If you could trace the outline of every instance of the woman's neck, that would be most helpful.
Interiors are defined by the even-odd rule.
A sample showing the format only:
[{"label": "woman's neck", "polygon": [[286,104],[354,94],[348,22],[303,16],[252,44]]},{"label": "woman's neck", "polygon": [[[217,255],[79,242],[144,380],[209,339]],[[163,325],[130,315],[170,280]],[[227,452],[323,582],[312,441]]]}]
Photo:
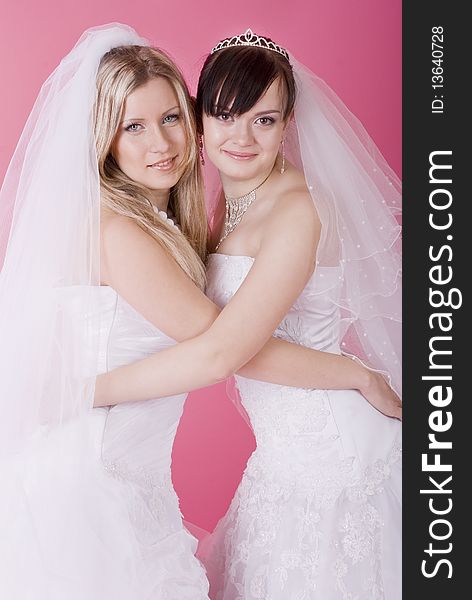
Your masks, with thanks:
[{"label": "woman's neck", "polygon": [[259,173],[256,177],[244,180],[231,178],[220,172],[220,176],[225,197],[232,198],[239,198],[249,193],[264,183],[270,176],[273,170],[273,166],[266,171]]},{"label": "woman's neck", "polygon": [[150,190],[149,199],[152,202],[153,206],[162,211],[167,212],[170,196],[170,190]]}]

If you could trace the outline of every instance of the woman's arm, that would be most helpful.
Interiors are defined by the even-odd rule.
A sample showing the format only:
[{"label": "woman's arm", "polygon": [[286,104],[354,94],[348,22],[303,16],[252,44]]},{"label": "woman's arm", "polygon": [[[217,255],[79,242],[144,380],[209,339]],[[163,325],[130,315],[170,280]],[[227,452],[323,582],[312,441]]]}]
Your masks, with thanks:
[{"label": "woman's arm", "polygon": [[[264,346],[253,358],[240,368],[237,372],[245,377],[261,381],[294,387],[329,389],[360,389],[367,386],[370,378],[369,371],[348,357],[328,352],[315,350],[273,337]],[[316,385],[312,384],[316,376]]]},{"label": "woman's arm", "polygon": [[271,338],[265,345],[248,363],[238,370],[238,374],[252,379],[294,387],[328,389],[357,389],[369,403],[386,416],[402,419],[402,404],[400,399],[387,383],[381,374],[364,367],[350,357],[311,349],[275,338]]},{"label": "woman's arm", "polygon": [[[99,377],[97,381],[95,406],[172,395],[198,388],[223,380],[238,370],[262,349],[305,285],[312,272],[319,231],[319,223],[309,194],[294,199],[291,208],[288,203],[289,197],[281,199],[286,210],[277,209],[265,225],[266,233],[253,265],[243,283],[213,323],[207,323],[202,334],[184,312],[184,298],[190,293],[189,303],[192,304],[197,292],[183,274],[180,278],[173,265],[174,261],[156,248],[152,253],[151,245],[158,246],[151,238],[138,235],[138,227],[132,230],[127,220],[113,218],[102,230],[102,278],[158,328],[178,341],[185,339],[185,335],[195,337],[132,365],[128,365]],[[136,269],[138,255],[149,261],[147,268]],[[152,285],[154,289],[151,297],[146,298],[144,291]],[[154,269],[159,279],[149,271]],[[157,260],[151,263],[151,254]]]},{"label": "woman's arm", "polygon": [[[293,203],[275,219],[268,238],[277,240],[277,244],[266,243],[246,281],[220,317],[206,333],[185,343],[99,378],[97,384],[96,405],[116,404],[123,401],[168,395],[207,385],[225,378],[255,354],[272,333],[304,286],[310,274],[317,234],[317,224],[313,218],[313,207],[310,200],[311,219],[307,213],[308,207],[301,202],[295,212]],[[199,333],[210,326],[219,310],[192,284],[181,270],[154,241],[130,221],[119,217],[110,221],[102,236],[104,261],[102,266],[105,282],[111,285],[142,314],[167,334],[178,340]],[[308,387],[370,389],[375,376],[346,357],[311,350],[273,338],[256,357],[239,372],[246,376],[281,384]],[[291,228],[286,225],[290,215],[293,219]],[[296,226],[297,235],[289,234]],[[272,289],[280,290],[275,298]]]}]

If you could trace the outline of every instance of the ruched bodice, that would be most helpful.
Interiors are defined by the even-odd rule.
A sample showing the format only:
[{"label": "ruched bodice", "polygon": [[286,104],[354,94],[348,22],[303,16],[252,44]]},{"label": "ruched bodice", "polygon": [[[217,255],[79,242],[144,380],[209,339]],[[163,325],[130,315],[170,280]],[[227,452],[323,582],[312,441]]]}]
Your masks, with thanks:
[{"label": "ruched bodice", "polygon": [[112,288],[107,286],[101,286],[99,290],[101,311],[101,325],[103,333],[101,337],[100,350],[100,362],[101,370],[106,371],[111,370],[117,367],[140,359],[175,344],[174,340],[158,329],[141,315]]},{"label": "ruched bodice", "polygon": [[[165,481],[170,481],[171,454],[173,442],[178,424],[182,414],[186,394],[142,402],[127,403],[109,408],[103,439],[102,458],[108,467],[132,477],[132,468],[129,455],[130,451],[136,459],[139,452],[138,471],[134,476],[147,477],[156,480],[160,477]],[[102,333],[99,348],[99,363],[103,371],[110,371],[117,367],[134,362],[173,345],[176,342],[148,321],[110,287],[102,286],[100,290],[101,324]],[[132,449],[122,442],[123,434],[133,445]]]}]

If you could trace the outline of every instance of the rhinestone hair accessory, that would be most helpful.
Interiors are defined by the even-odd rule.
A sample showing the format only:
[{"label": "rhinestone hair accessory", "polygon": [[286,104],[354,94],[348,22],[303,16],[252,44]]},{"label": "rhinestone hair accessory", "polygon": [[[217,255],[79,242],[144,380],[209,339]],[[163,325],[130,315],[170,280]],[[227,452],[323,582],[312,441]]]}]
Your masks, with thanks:
[{"label": "rhinestone hair accessory", "polygon": [[286,50],[272,41],[266,38],[253,33],[251,29],[247,29],[245,33],[228,38],[225,39],[220,42],[211,50],[211,54],[226,48],[240,46],[253,46],[273,51],[281,54],[289,62],[289,56]]}]

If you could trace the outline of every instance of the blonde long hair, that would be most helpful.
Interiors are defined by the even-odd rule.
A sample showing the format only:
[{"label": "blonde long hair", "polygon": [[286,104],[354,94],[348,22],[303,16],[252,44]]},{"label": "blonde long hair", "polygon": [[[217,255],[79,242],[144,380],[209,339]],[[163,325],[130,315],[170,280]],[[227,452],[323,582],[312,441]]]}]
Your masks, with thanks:
[{"label": "blonde long hair", "polygon": [[[97,77],[97,97],[95,109],[95,134],[101,189],[102,205],[116,213],[130,218],[162,245],[199,287],[203,288],[205,281],[204,261],[206,257],[208,228],[204,200],[202,177],[200,168],[195,117],[191,98],[182,75],[170,58],[159,49],[143,46],[121,46],[113,49],[104,55],[100,64]],[[137,88],[150,80],[159,77],[166,79],[176,93],[186,136],[186,151],[180,167],[182,175],[177,183],[170,191],[169,208],[179,223],[181,231],[155,216],[149,197],[149,190],[126,176],[120,169],[111,154],[111,147],[121,121],[126,98]]]}]

